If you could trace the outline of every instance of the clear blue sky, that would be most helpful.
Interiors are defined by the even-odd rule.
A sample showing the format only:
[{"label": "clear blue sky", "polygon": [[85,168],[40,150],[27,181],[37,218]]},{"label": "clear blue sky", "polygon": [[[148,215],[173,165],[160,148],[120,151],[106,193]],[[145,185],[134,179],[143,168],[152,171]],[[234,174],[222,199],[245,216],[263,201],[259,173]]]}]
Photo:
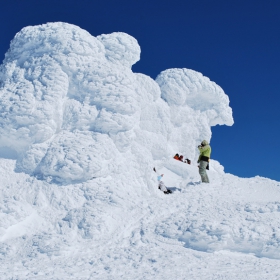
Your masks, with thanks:
[{"label": "clear blue sky", "polygon": [[258,175],[280,181],[280,174],[278,165],[280,154],[278,149],[280,132],[279,124],[280,116],[280,84],[279,80],[280,68],[280,1],[274,0],[217,0],[179,0],[136,0],[74,0],[10,0],[1,2],[0,13],[0,60],[2,61],[14,35],[25,26],[42,24],[48,22],[62,21],[77,25],[95,36],[118,31],[128,33],[137,39],[141,48],[141,59],[133,68],[133,72],[140,72],[155,78],[162,71],[169,68],[188,68],[201,72],[222,87],[229,97],[235,123],[232,127],[220,126],[212,128],[212,158],[216,159],[225,167],[225,171],[242,177],[252,177]]}]

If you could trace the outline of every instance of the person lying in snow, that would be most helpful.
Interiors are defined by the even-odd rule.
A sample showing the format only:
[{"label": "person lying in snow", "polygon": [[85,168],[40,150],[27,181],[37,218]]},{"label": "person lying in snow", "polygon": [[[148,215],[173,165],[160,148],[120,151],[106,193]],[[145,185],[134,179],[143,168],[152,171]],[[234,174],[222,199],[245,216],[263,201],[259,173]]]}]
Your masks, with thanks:
[{"label": "person lying in snow", "polygon": [[183,155],[178,156],[180,155],[177,153],[173,158],[177,160],[179,160],[185,163],[191,164],[191,162],[187,157],[184,162],[183,157]]},{"label": "person lying in snow", "polygon": [[177,153],[173,158],[177,160],[183,161],[183,155],[178,156],[180,155]]},{"label": "person lying in snow", "polygon": [[[158,189],[159,189],[165,193],[165,194],[169,194],[173,192],[172,191],[167,189],[163,181],[162,180],[162,176],[163,178],[164,174],[162,174],[157,177],[158,181]],[[154,168],[153,170],[157,173],[156,169]]]},{"label": "person lying in snow", "polygon": [[179,154],[176,154],[173,158],[177,160],[179,160]]}]

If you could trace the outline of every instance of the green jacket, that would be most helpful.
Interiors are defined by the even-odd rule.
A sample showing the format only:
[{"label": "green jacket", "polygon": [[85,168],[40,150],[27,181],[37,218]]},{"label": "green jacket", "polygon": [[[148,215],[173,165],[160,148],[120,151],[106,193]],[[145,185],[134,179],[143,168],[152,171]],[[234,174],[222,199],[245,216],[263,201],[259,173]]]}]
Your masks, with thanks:
[{"label": "green jacket", "polygon": [[203,156],[210,158],[211,153],[211,149],[210,145],[207,145],[203,146],[199,146],[198,148],[200,152],[199,158],[198,159],[198,163],[200,162],[200,158]]}]

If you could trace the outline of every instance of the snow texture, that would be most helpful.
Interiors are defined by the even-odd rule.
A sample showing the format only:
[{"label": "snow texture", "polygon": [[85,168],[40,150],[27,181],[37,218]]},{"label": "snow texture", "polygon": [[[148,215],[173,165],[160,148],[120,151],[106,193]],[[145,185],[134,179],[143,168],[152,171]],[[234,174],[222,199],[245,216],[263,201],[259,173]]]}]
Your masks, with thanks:
[{"label": "snow texture", "polygon": [[[64,23],[49,23],[44,25],[23,28],[14,38],[1,68],[0,135],[0,146],[2,151],[10,151],[11,157],[17,157],[16,170],[63,183],[86,181],[93,177],[100,177],[117,172],[121,167],[117,163],[121,157],[126,158],[128,153],[134,157],[133,161],[143,173],[141,177],[147,172],[138,157],[139,146],[149,166],[153,165],[153,161],[169,157],[177,150],[192,157],[196,155],[196,144],[205,138],[210,141],[211,135],[210,126],[218,124],[233,125],[232,112],[229,106],[229,100],[221,88],[198,72],[186,69],[172,69],[162,72],[155,81],[142,74],[136,74],[131,71],[131,66],[140,59],[140,47],[134,38],[124,33],[114,33],[95,37],[76,26]],[[122,168],[127,169],[131,165],[128,161]]]},{"label": "snow texture", "polygon": [[[200,73],[189,69],[169,69],[161,72],[155,80],[141,73],[133,73],[131,68],[140,58],[140,47],[135,39],[127,34],[118,32],[95,37],[78,27],[67,23],[58,22],[23,28],[13,39],[0,69],[0,164],[1,168],[0,179],[0,271],[1,279],[280,279],[280,239],[280,183],[261,177],[246,179],[224,173],[223,166],[211,159],[209,175],[210,184],[201,184],[196,163],[198,155],[197,145],[203,140],[211,141],[211,125],[233,125],[232,111],[229,105],[229,98],[219,86]],[[157,175],[153,170],[153,166],[162,174],[164,183],[174,193],[166,195],[158,189]],[[173,160],[174,153],[179,153],[192,160],[192,165]]]}]

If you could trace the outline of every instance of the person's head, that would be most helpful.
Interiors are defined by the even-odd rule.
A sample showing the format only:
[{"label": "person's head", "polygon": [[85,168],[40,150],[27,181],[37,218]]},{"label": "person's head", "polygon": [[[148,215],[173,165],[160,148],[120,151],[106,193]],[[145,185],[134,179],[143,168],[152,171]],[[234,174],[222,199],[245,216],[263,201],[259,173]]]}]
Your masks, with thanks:
[{"label": "person's head", "polygon": [[165,174],[161,174],[161,177],[165,176],[163,175]]},{"label": "person's head", "polygon": [[205,140],[204,139],[201,143],[201,147],[202,146],[208,145],[208,142]]}]

